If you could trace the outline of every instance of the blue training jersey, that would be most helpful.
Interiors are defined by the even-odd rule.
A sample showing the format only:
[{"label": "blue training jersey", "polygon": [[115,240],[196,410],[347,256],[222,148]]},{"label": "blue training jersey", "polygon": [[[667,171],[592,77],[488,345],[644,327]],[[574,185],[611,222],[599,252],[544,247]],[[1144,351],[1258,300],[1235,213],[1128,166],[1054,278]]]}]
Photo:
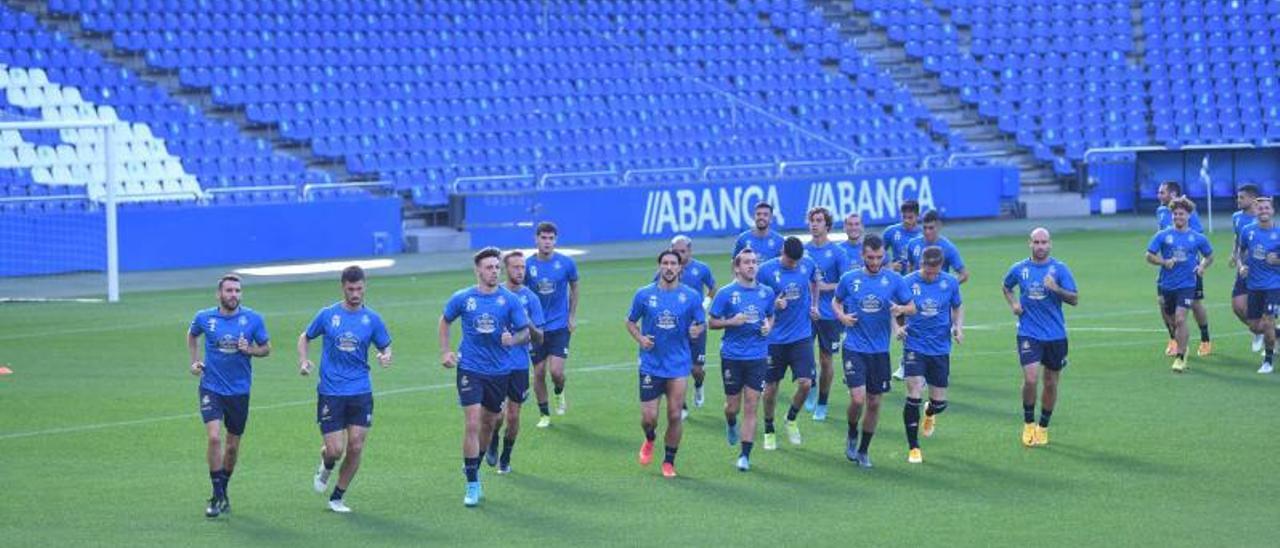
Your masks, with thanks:
[{"label": "blue training jersey", "polygon": [[965,264],[956,246],[947,238],[941,237],[935,242],[927,242],[922,236],[912,239],[907,245],[907,259],[909,272],[920,269],[923,251],[926,247],[937,246],[942,250],[943,256],[942,271],[960,273],[965,270]]},{"label": "blue training jersey", "polygon": [[[531,325],[540,329],[546,323],[539,297],[527,286],[522,285],[516,290],[507,289],[516,295],[528,318]],[[532,342],[524,345],[520,345],[508,348],[509,369],[513,371],[526,370],[530,367],[531,361],[530,351]]]},{"label": "blue training jersey", "polygon": [[1240,240],[1240,246],[1242,259],[1248,268],[1248,275],[1245,280],[1247,289],[1256,291],[1263,290],[1280,289],[1280,266],[1274,266],[1267,264],[1266,257],[1272,253],[1280,253],[1280,227],[1264,228],[1255,222],[1244,228]]},{"label": "blue training jersey", "polygon": [[817,275],[817,267],[806,255],[799,260],[794,268],[786,268],[780,259],[773,259],[766,262],[758,269],[757,280],[773,289],[775,295],[786,299],[787,303],[785,308],[775,310],[775,322],[769,337],[769,343],[776,345],[795,342],[812,336],[812,323],[809,313],[812,304],[811,283]]},{"label": "blue training jersey", "polygon": [[363,394],[372,392],[368,360],[368,349],[371,344],[381,351],[391,345],[391,336],[379,315],[373,310],[364,306],[354,311],[347,310],[341,301],[320,310],[306,330],[305,335],[309,340],[324,336],[317,389],[318,394],[332,396],[347,396]]},{"label": "blue training jersey", "polygon": [[638,350],[639,373],[666,378],[682,378],[690,374],[692,359],[690,345],[689,329],[694,324],[705,324],[706,318],[702,305],[702,296],[692,288],[682,285],[672,289],[662,289],[656,284],[649,284],[636,291],[628,316],[629,320],[638,324],[642,335],[652,337],[655,344],[648,350],[642,348]]},{"label": "blue training jersey", "polygon": [[904,282],[909,289],[918,312],[906,318],[907,335],[904,344],[904,349],[926,355],[934,356],[947,355],[951,350],[951,328],[953,324],[952,310],[961,306],[962,302],[959,281],[955,276],[942,271],[932,282],[926,281],[922,273],[914,272],[905,277]]},{"label": "blue training jersey", "polygon": [[907,260],[906,248],[909,241],[924,234],[922,228],[918,223],[913,229],[909,230],[901,223],[896,223],[889,226],[883,231],[882,235],[889,252],[888,260],[904,264]]},{"label": "blue training jersey", "polygon": [[[704,263],[696,259],[690,259],[689,263],[682,268],[680,278],[680,282],[684,285],[691,287],[701,295],[706,294],[707,290],[712,290],[716,288],[714,276],[710,267]],[[654,276],[652,281],[657,282],[659,280],[660,272],[655,272]]]},{"label": "blue training jersey", "polygon": [[1213,251],[1208,238],[1189,229],[1182,231],[1170,228],[1156,233],[1148,244],[1147,251],[1163,259],[1172,259],[1176,262],[1173,268],[1160,267],[1157,282],[1159,289],[1172,290],[1197,287],[1196,275],[1194,271],[1202,256],[1211,256]]},{"label": "blue training jersey", "polygon": [[841,279],[834,298],[840,301],[846,313],[857,315],[857,320],[853,326],[845,326],[844,348],[863,353],[885,353],[889,351],[891,332],[890,304],[902,305],[911,301],[912,296],[901,275],[883,268],[877,274],[871,274],[865,270],[857,270],[846,273]]},{"label": "blue training jersey", "polygon": [[1062,309],[1062,300],[1056,293],[1046,290],[1042,280],[1048,275],[1053,276],[1060,287],[1070,292],[1076,292],[1077,288],[1071,272],[1065,263],[1051,257],[1044,263],[1035,263],[1029,258],[1013,264],[1003,280],[1004,287],[1010,289],[1019,288],[1019,297],[1023,312],[1018,321],[1017,335],[1043,341],[1052,341],[1066,339],[1066,327]]},{"label": "blue training jersey", "polygon": [[1245,212],[1244,210],[1233,212],[1232,219],[1233,232],[1238,240],[1244,228],[1250,224],[1254,223],[1257,218],[1253,215]]},{"label": "blue training jersey", "polygon": [[[1158,230],[1164,230],[1173,226],[1172,214],[1170,208],[1165,205],[1160,205],[1156,211]],[[1188,225],[1192,231],[1199,233],[1203,233],[1203,227],[1197,212],[1192,211],[1189,218]]]},{"label": "blue training jersey", "polygon": [[766,359],[768,355],[768,339],[761,331],[765,320],[774,315],[775,293],[768,285],[757,283],[750,287],[743,286],[740,282],[735,280],[718,291],[712,302],[709,316],[720,319],[729,319],[741,313],[746,316],[748,322],[740,326],[726,327],[721,343],[721,359],[746,360]]},{"label": "blue training jersey", "polygon": [[533,289],[540,299],[546,321],[545,329],[551,331],[566,329],[568,325],[570,283],[579,281],[576,264],[572,259],[559,253],[553,253],[545,262],[536,254],[526,259],[527,275],[526,284]]},{"label": "blue training jersey", "polygon": [[458,369],[484,375],[504,375],[510,372],[509,348],[502,346],[501,337],[504,332],[516,332],[528,326],[529,320],[524,308],[515,294],[500,286],[491,293],[483,293],[476,285],[455,292],[445,305],[443,314],[446,321],[451,323],[458,318],[462,318],[461,327],[462,337],[458,348],[459,360]]},{"label": "blue training jersey", "polygon": [[783,252],[784,238],[777,232],[770,229],[766,235],[762,237],[756,236],[752,230],[748,230],[740,234],[736,240],[731,258],[736,256],[743,248],[751,248],[757,256],[757,261],[761,263],[777,257]]},{"label": "blue training jersey", "polygon": [[861,268],[865,265],[861,256],[863,245],[861,242],[852,242],[846,240],[838,245],[845,251],[846,257],[846,271]]},{"label": "blue training jersey", "polygon": [[204,370],[200,383],[200,388],[222,395],[240,395],[249,394],[252,381],[251,356],[238,351],[238,341],[242,337],[258,345],[269,343],[269,336],[262,317],[250,308],[241,306],[230,315],[222,315],[218,307],[201,310],[196,313],[189,327],[189,334],[193,336],[203,335],[205,349]]},{"label": "blue training jersey", "polygon": [[[805,245],[806,254],[813,260],[818,272],[820,281],[833,284],[837,283],[846,270],[848,260],[844,250],[837,244],[829,242],[824,246],[818,247],[811,242]],[[831,300],[835,290],[819,291],[818,303],[820,320],[832,320],[837,319],[831,304]]]}]

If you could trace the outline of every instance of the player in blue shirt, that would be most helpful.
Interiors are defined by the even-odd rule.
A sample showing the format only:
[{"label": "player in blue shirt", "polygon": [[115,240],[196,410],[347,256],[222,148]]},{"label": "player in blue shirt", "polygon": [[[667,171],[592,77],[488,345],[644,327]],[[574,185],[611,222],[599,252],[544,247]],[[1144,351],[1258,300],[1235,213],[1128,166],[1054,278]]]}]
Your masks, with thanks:
[{"label": "player in blue shirt", "polygon": [[763,263],[756,276],[760,283],[773,289],[776,296],[774,324],[769,336],[769,368],[764,397],[764,413],[765,419],[764,450],[773,450],[777,447],[774,418],[779,383],[790,367],[797,388],[787,412],[785,425],[790,443],[797,445],[803,442],[796,418],[806,399],[815,379],[811,313],[814,299],[818,292],[817,286],[818,272],[811,258],[805,256],[803,243],[797,237],[789,237],[784,241],[783,256]]},{"label": "player in blue shirt", "polygon": [[882,238],[886,246],[891,269],[900,274],[905,274],[908,270],[906,247],[909,241],[924,234],[917,223],[919,218],[920,208],[919,203],[915,200],[905,200],[900,206],[901,222],[886,227],[882,234]]},{"label": "player in blue shirt", "polygon": [[[529,320],[530,344],[510,347],[508,355],[510,362],[509,384],[503,413],[498,416],[485,457],[490,466],[497,466],[497,474],[504,475],[510,473],[511,454],[519,432],[521,407],[527,398],[529,386],[529,370],[531,363],[530,349],[541,340],[545,319],[537,294],[524,284],[526,277],[526,261],[523,252],[515,250],[505,253],[502,260],[506,274],[505,289],[516,295]],[[500,456],[498,452],[504,417],[507,427]]]},{"label": "player in blue shirt", "polygon": [[[1260,193],[1258,186],[1251,184],[1244,184],[1236,192],[1238,210],[1232,214],[1232,223],[1235,240],[1232,249],[1230,263],[1231,268],[1237,271],[1232,291],[1232,309],[1238,319],[1249,329],[1250,322],[1247,317],[1247,297],[1248,291],[1243,277],[1238,274],[1239,267],[1242,263],[1242,257],[1239,253],[1240,249],[1240,237],[1245,227],[1251,224],[1255,221],[1254,203]],[[1252,352],[1262,352],[1264,341],[1262,335],[1253,334]]]},{"label": "player in blue shirt", "polygon": [[1147,248],[1146,257],[1147,262],[1160,267],[1157,285],[1162,301],[1162,313],[1166,324],[1174,332],[1177,348],[1172,367],[1173,372],[1183,372],[1187,367],[1185,359],[1187,342],[1186,315],[1193,302],[1197,278],[1202,278],[1204,270],[1213,263],[1212,248],[1206,237],[1189,229],[1188,218],[1194,206],[1189,199],[1179,198],[1170,202],[1174,222],[1172,227],[1158,232],[1154,235]]},{"label": "player in blue shirt", "polygon": [[[268,334],[262,317],[253,310],[241,306],[242,286],[239,276],[228,274],[220,278],[217,287],[218,306],[197,312],[190,325],[186,336],[189,353],[191,374],[201,378],[198,391],[201,414],[207,433],[207,459],[213,492],[206,509],[206,516],[211,518],[230,511],[227,487],[237,461],[240,440],[247,422],[252,374],[251,358],[268,356],[271,349]],[[202,335],[205,340],[205,356],[203,361],[199,358],[198,340]]]},{"label": "player in blue shirt", "polygon": [[[714,298],[716,291],[715,281],[711,268],[704,263],[693,258],[692,241],[687,235],[677,235],[671,240],[670,249],[681,257],[681,283],[692,288],[700,294],[706,293],[708,299]],[[692,373],[695,387],[694,402],[696,408],[701,408],[705,401],[704,387],[706,355],[707,335],[705,330],[702,335],[691,343]],[[653,281],[658,281],[659,276],[656,272]],[[687,411],[682,411],[682,416],[687,416]]]},{"label": "player in blue shirt", "polygon": [[[1210,355],[1212,351],[1207,314],[1202,302],[1204,293],[1202,278],[1198,277],[1193,299],[1192,310],[1200,330],[1200,343],[1196,354],[1202,357]],[[1158,191],[1158,199],[1161,205],[1157,209],[1156,214],[1159,231],[1172,227],[1172,218],[1169,204],[1174,200],[1183,197],[1181,186],[1178,182],[1170,180],[1161,184]],[[1189,226],[1193,232],[1203,233],[1203,228],[1197,214],[1193,211],[1189,220]],[[1172,328],[1170,328],[1170,339],[1166,347],[1166,355],[1173,357],[1176,353],[1176,343]],[[1159,297],[1156,304],[1160,305]]]},{"label": "player in blue shirt", "polygon": [[846,235],[846,241],[840,243],[840,247],[845,251],[847,261],[846,268],[850,270],[862,267],[862,261],[861,256],[863,244],[864,230],[862,218],[860,213],[855,212],[849,214],[844,220],[843,228]]},{"label": "player in blue shirt", "polygon": [[942,222],[937,210],[925,212],[921,220],[922,235],[912,239],[907,245],[908,273],[919,269],[921,254],[924,248],[932,246],[938,246],[943,253],[942,272],[953,273],[962,284],[968,280],[969,274],[957,247],[948,239],[941,235]]},{"label": "player in blue shirt", "polygon": [[1258,372],[1264,374],[1273,373],[1273,360],[1276,337],[1275,328],[1275,318],[1280,307],[1280,227],[1276,227],[1273,220],[1274,208],[1271,197],[1258,197],[1255,202],[1256,222],[1246,227],[1242,232],[1240,245],[1243,263],[1239,269],[1239,274],[1245,278],[1249,293],[1247,315],[1254,333],[1264,337],[1264,358]]},{"label": "player in blue shirt", "polygon": [[[963,329],[964,317],[959,280],[953,275],[943,272],[944,253],[939,247],[926,247],[922,253],[920,270],[910,274],[903,280],[911,293],[917,313],[907,319],[905,331],[898,332],[905,337],[903,361],[907,391],[903,416],[909,448],[908,463],[923,463],[923,458],[918,439],[920,429],[926,437],[932,436],[936,425],[936,416],[947,409],[946,391],[949,384],[951,337],[959,344],[963,342]],[[926,405],[921,398],[925,383],[929,387],[929,399]],[[922,425],[919,421],[923,404],[925,417]]]},{"label": "player in blue shirt", "polygon": [[540,411],[539,428],[549,427],[551,422],[545,374],[550,370],[557,402],[556,415],[564,415],[567,408],[565,389],[565,364],[568,354],[571,335],[576,329],[576,312],[578,304],[578,273],[575,262],[569,257],[555,251],[558,235],[557,226],[550,222],[541,222],[536,229],[537,254],[526,261],[528,284],[539,296],[546,322],[541,343],[534,346],[532,357],[533,363],[534,390]]},{"label": "player in blue shirt", "polygon": [[[1074,278],[1066,264],[1051,257],[1051,237],[1047,229],[1039,227],[1030,232],[1029,243],[1031,256],[1012,265],[1003,280],[1002,289],[1006,301],[1017,320],[1017,348],[1024,375],[1022,394],[1024,417],[1022,442],[1026,447],[1048,445],[1048,426],[1056,401],[1060,374],[1067,364],[1068,344],[1062,304],[1078,305],[1078,292]],[[1043,365],[1044,388],[1041,397],[1041,415],[1038,427],[1034,420],[1038,380]],[[1015,299],[1014,290],[1015,286],[1020,294]]]},{"label": "player in blue shirt", "polygon": [[674,464],[682,433],[681,410],[690,371],[690,341],[700,336],[705,328],[706,319],[700,292],[680,283],[680,259],[677,253],[668,249],[658,254],[660,280],[636,290],[626,322],[627,331],[639,346],[639,392],[642,410],[642,427],[645,437],[639,453],[640,465],[651,464],[658,420],[659,399],[666,395],[668,427],[665,436],[665,453],[662,469],[663,476],[670,478],[677,476]]},{"label": "player in blue shirt", "polygon": [[[444,368],[457,368],[456,384],[460,405],[463,409],[465,421],[463,444],[464,473],[467,483],[464,506],[476,506],[483,496],[479,476],[481,440],[489,441],[510,388],[511,348],[524,347],[530,340],[530,323],[518,296],[499,285],[500,250],[487,246],[475,254],[473,259],[477,284],[455,292],[447,302],[438,324],[439,347],[442,353],[441,360]],[[461,343],[456,351],[450,348],[450,323],[461,319]]]},{"label": "player in blue shirt", "polygon": [[[850,402],[847,413],[848,429],[846,444],[846,457],[865,469],[873,467],[867,451],[877,425],[881,396],[890,390],[889,339],[900,328],[896,317],[913,315],[916,310],[910,291],[899,274],[882,268],[884,257],[884,242],[879,236],[870,235],[865,238],[863,252],[864,269],[849,271],[841,278],[834,297],[834,308],[841,322],[846,328],[843,352],[845,382],[850,394]],[[860,415],[862,432],[861,440],[858,434]],[[867,410],[862,417],[864,404]]]},{"label": "player in blue shirt", "polygon": [[758,260],[762,263],[778,256],[781,252],[783,244],[783,237],[777,232],[770,228],[773,218],[774,206],[768,202],[762,201],[754,206],[754,229],[741,233],[735,242],[733,256],[737,255],[743,248],[750,248],[756,252]]},{"label": "player in blue shirt", "polygon": [[[775,295],[772,289],[757,282],[756,256],[753,250],[743,249],[733,260],[735,281],[721,288],[711,304],[709,323],[710,329],[725,329],[721,344],[721,367],[726,400],[725,409],[727,440],[730,446],[741,444],[737,464],[738,469],[743,472],[750,470],[750,456],[753,446],[759,396],[764,389],[768,367],[768,336],[772,327]],[[737,416],[745,405],[742,436],[737,431]]]},{"label": "player in blue shirt", "polygon": [[821,206],[809,210],[807,219],[812,241],[805,246],[807,256],[814,261],[819,274],[817,298],[811,307],[811,315],[818,344],[818,362],[819,366],[818,389],[816,396],[812,390],[806,402],[806,409],[813,410],[813,421],[826,421],[828,399],[833,376],[832,356],[839,351],[842,328],[831,306],[831,299],[840,278],[847,269],[848,258],[840,246],[830,241],[828,237],[833,221],[830,211]]},{"label": "player in blue shirt", "polygon": [[[918,270],[920,266],[920,257],[924,247],[937,246],[942,250],[943,254],[942,272],[947,273],[955,272],[959,283],[963,284],[968,280],[969,275],[962,258],[956,247],[951,241],[940,234],[942,222],[937,210],[925,212],[921,220],[922,235],[911,240],[906,246],[907,268],[904,274]],[[904,373],[903,368],[900,364],[893,374],[894,379],[904,379]]]},{"label": "player in blue shirt", "polygon": [[328,502],[331,511],[348,514],[351,510],[345,505],[344,496],[359,467],[368,431],[372,424],[373,402],[368,360],[368,349],[371,344],[377,349],[377,360],[384,369],[392,362],[391,337],[380,316],[364,304],[365,274],[360,266],[349,266],[341,273],[342,301],[321,309],[298,339],[297,347],[300,373],[308,376],[314,366],[309,358],[309,341],[323,336],[318,386],[317,419],[324,441],[321,462],[315,474],[313,485],[318,494],[326,490],[330,475],[338,461],[342,460],[339,477]]}]

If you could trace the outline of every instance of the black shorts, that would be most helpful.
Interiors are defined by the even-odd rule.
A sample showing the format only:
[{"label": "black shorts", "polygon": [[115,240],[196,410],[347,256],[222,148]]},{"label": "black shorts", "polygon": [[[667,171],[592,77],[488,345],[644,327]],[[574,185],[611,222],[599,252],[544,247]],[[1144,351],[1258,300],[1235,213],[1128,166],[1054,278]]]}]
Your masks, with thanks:
[{"label": "black shorts", "polygon": [[924,377],[927,384],[932,387],[947,388],[949,384],[949,369],[950,365],[949,355],[927,355],[913,351],[905,350],[903,358],[904,377]]},{"label": "black shorts", "polygon": [[362,394],[342,396],[319,394],[317,405],[317,420],[323,435],[344,430],[349,426],[371,427],[373,412],[373,398],[371,392]]},{"label": "black shorts", "polygon": [[743,360],[726,359],[721,357],[721,368],[724,388],[726,396],[733,396],[739,394],[744,387],[758,391],[763,391],[769,366],[767,359]]},{"label": "black shorts", "polygon": [[690,349],[694,367],[702,367],[706,364],[707,331],[703,330],[699,337],[690,341]]},{"label": "black shorts", "polygon": [[1255,320],[1260,319],[1265,315],[1275,318],[1280,307],[1280,290],[1250,290],[1248,293],[1247,310],[1246,318],[1250,320]]},{"label": "black shorts", "polygon": [[791,368],[793,381],[804,378],[815,380],[815,366],[812,340],[810,336],[790,343],[769,345],[769,353],[767,379],[768,384],[777,383],[785,377],[787,369]]},{"label": "black shorts", "polygon": [[1059,371],[1066,367],[1068,362],[1068,342],[1066,338],[1052,341],[1043,341],[1027,337],[1018,336],[1017,341],[1020,363],[1024,367],[1037,363],[1051,370]]},{"label": "black shorts", "polygon": [[1191,308],[1193,303],[1196,299],[1195,294],[1195,289],[1190,287],[1167,290],[1160,290],[1161,307],[1164,313],[1171,316],[1175,314],[1177,308]]},{"label": "black shorts", "polygon": [[522,404],[526,401],[529,387],[530,378],[528,369],[515,369],[510,372],[506,395],[507,399],[517,404]]},{"label": "black shorts", "polygon": [[891,391],[891,376],[890,357],[888,352],[880,353],[864,353],[855,351],[846,347],[843,351],[843,363],[845,383],[848,388],[856,388],[865,386],[868,394],[877,395]]},{"label": "black shorts", "polygon": [[818,347],[820,352],[827,355],[833,355],[840,351],[841,340],[841,336],[845,327],[837,320],[820,319],[813,322],[812,327],[818,341]]},{"label": "black shorts", "polygon": [[1233,285],[1232,294],[1233,298],[1247,295],[1249,292],[1247,287],[1245,278],[1237,275]]},{"label": "black shorts", "polygon": [[246,426],[249,409],[249,394],[237,395],[224,395],[208,390],[200,388],[198,393],[202,420],[206,423],[217,420],[222,422],[229,433],[238,436],[242,435]]},{"label": "black shorts", "polygon": [[491,375],[481,374],[459,369],[457,373],[456,387],[458,392],[459,402],[462,407],[473,405],[480,405],[487,410],[496,413],[501,411],[503,402],[508,394],[509,374]]},{"label": "black shorts", "polygon": [[664,377],[642,373],[639,373],[639,394],[641,402],[647,402],[656,400],[666,394],[667,387],[669,383],[674,382],[679,379],[668,377]]},{"label": "black shorts", "polygon": [[563,329],[551,330],[544,332],[543,339],[541,344],[534,345],[531,354],[531,361],[535,364],[541,363],[546,360],[549,356],[555,356],[563,359],[568,357],[571,334],[567,328],[561,328]]}]

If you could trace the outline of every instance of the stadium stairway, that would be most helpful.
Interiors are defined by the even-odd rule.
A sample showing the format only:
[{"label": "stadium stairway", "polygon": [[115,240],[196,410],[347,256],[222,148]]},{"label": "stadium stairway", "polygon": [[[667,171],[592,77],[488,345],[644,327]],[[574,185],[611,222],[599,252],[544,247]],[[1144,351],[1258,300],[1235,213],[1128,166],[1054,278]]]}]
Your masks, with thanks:
[{"label": "stadium stairway", "polygon": [[[1052,168],[1036,158],[1031,150],[1022,146],[995,125],[994,120],[988,120],[979,114],[976,106],[961,101],[958,91],[949,90],[940,83],[938,75],[926,71],[921,61],[908,55],[903,44],[890,39],[884,29],[872,23],[869,15],[854,8],[853,3],[847,0],[812,0],[811,4],[820,8],[827,19],[840,25],[842,36],[855,45],[858,51],[881,66],[919,102],[949,125],[952,132],[959,133],[971,147],[980,152],[991,153],[996,161],[1018,166],[1021,173],[1021,206],[1015,215],[1033,217],[1089,215],[1089,201],[1078,192],[1064,190],[1065,181],[1057,177]],[[963,35],[970,31],[962,28],[958,31]]]}]

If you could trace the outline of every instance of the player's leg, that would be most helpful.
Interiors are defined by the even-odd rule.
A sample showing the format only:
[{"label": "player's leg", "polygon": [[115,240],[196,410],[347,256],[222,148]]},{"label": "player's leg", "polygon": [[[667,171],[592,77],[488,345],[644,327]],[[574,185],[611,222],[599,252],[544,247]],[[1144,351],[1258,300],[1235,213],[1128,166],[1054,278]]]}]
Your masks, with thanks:
[{"label": "player's leg", "polygon": [[1038,378],[1040,374],[1041,364],[1037,361],[1023,365],[1022,370],[1024,376],[1022,388],[1022,402],[1024,417],[1024,426],[1022,439],[1023,445],[1029,447],[1034,444],[1035,428],[1035,411],[1037,396]]},{"label": "player's leg", "polygon": [[541,428],[545,428],[551,425],[549,399],[546,381],[547,368],[549,359],[545,355],[540,359],[535,355],[544,351],[546,343],[544,340],[544,343],[535,347],[534,353],[533,378],[532,383],[535,396],[539,410],[540,417],[536,427]]},{"label": "player's leg", "polygon": [[924,385],[924,377],[915,371],[905,371],[910,362],[904,362],[905,381],[907,388],[906,398],[903,410],[903,420],[909,451],[908,460],[912,463],[922,462],[922,458],[918,439],[923,403],[922,397]]},{"label": "player's leg", "polygon": [[1173,316],[1167,303],[1167,296],[1163,291],[1159,291],[1157,298],[1157,305],[1161,315],[1162,321],[1168,332],[1168,340],[1165,351],[1165,355],[1173,357],[1176,353],[1176,326]]},{"label": "player's leg", "polygon": [[330,497],[330,508],[336,512],[346,513],[351,510],[345,505],[344,496],[360,465],[367,435],[368,427],[352,424],[345,429],[344,454],[338,476],[337,482]]},{"label": "player's leg", "polygon": [[795,444],[802,444],[802,437],[796,419],[814,385],[816,374],[812,340],[806,339],[788,345],[788,359],[791,363],[796,386],[796,390],[787,413],[785,425],[790,443]]},{"label": "player's leg", "polygon": [[[764,419],[764,449],[771,451],[776,449],[776,438],[775,411],[777,399],[778,387],[778,381],[771,381],[766,383],[762,396],[762,411]],[[770,367],[770,378],[772,378],[774,368]]]},{"label": "player's leg", "polygon": [[479,481],[480,453],[480,435],[483,423],[487,420],[492,421],[492,417],[486,417],[483,405],[487,397],[484,376],[461,370],[457,370],[457,387],[464,420],[464,427],[461,447],[462,451],[464,476],[466,481],[466,491],[464,497],[464,505],[470,507],[478,504],[482,496],[481,485]]},{"label": "player's leg", "polygon": [[753,365],[753,371],[748,374],[748,379],[742,393],[743,407],[743,415],[738,469],[744,471],[749,470],[750,466],[749,461],[754,444],[754,437],[757,420],[757,409],[762,389],[764,385],[766,364],[758,362]]},{"label": "player's leg", "polygon": [[1041,397],[1041,412],[1034,444],[1039,446],[1048,444],[1048,429],[1051,417],[1056,405],[1061,370],[1044,366],[1043,371],[1043,385]]},{"label": "player's leg", "polygon": [[1174,312],[1175,336],[1177,343],[1177,349],[1172,368],[1173,372],[1183,372],[1186,368],[1186,362],[1185,357],[1187,353],[1188,336],[1187,315],[1188,309],[1179,303]]},{"label": "player's leg", "polygon": [[502,428],[505,418],[505,412],[506,404],[504,401],[504,412],[497,414],[491,434],[487,440],[481,440],[487,442],[485,449],[484,456],[485,462],[490,466],[496,466],[498,462],[498,452]]},{"label": "player's leg", "polygon": [[645,439],[639,451],[639,464],[646,465],[651,464],[654,445],[656,440],[656,430],[658,423],[658,408],[664,388],[662,379],[640,373],[639,392],[642,412],[641,425]]},{"label": "player's leg", "polygon": [[223,423],[221,419],[205,421],[207,444],[206,458],[208,465],[212,491],[206,510],[206,517],[217,517],[221,512],[221,501],[225,492],[225,473],[223,469]]},{"label": "player's leg", "polygon": [[946,391],[949,384],[949,354],[930,359],[925,371],[925,381],[928,385],[929,399],[925,406],[925,416],[921,426],[921,433],[926,437],[931,437],[936,427],[937,416],[945,411],[947,407]]},{"label": "player's leg", "polygon": [[317,493],[323,493],[327,488],[330,477],[338,462],[342,460],[344,450],[346,446],[345,429],[341,429],[341,425],[335,430],[330,429],[334,427],[321,422],[323,441],[321,462],[314,479],[314,488]]},{"label": "player's leg", "polygon": [[818,422],[826,420],[830,389],[834,375],[833,366],[833,356],[826,341],[820,341],[821,348],[818,353],[818,386],[816,403],[813,407],[813,419]]},{"label": "player's leg", "polygon": [[1266,291],[1264,297],[1266,303],[1258,323],[1264,339],[1264,359],[1257,373],[1268,374],[1273,371],[1273,363],[1276,340],[1275,325],[1275,315],[1280,303],[1276,302],[1280,296],[1280,292]]},{"label": "player's leg", "polygon": [[1200,341],[1196,355],[1203,357],[1212,354],[1212,343],[1210,339],[1209,322],[1206,309],[1203,304],[1204,293],[1203,286],[1203,278],[1197,275],[1192,308],[1200,333]]},{"label": "player's leg", "polygon": [[503,444],[499,458],[498,474],[506,474],[510,472],[511,455],[520,430],[520,414],[522,405],[527,397],[529,381],[529,374],[527,370],[516,370],[511,373],[508,388],[503,414],[498,417],[498,427],[494,431],[495,440],[501,428],[501,424],[505,415],[506,430],[503,440]]},{"label": "player's leg", "polygon": [[694,402],[695,408],[702,408],[705,402],[705,394],[704,389],[707,335],[705,331],[697,338],[693,340],[690,345],[691,353],[693,359],[691,373],[694,380]]},{"label": "player's leg", "polygon": [[548,368],[553,384],[553,389],[556,401],[556,415],[564,415],[567,409],[567,401],[564,393],[566,380],[565,365],[568,354],[570,338],[570,333],[567,328],[555,332],[551,340],[552,345],[549,349]]},{"label": "player's leg", "polygon": [[683,422],[681,418],[681,410],[687,386],[687,378],[681,377],[667,380],[665,389],[667,416],[668,423],[665,435],[665,452],[663,464],[663,473],[667,478],[676,476],[674,464],[681,439]]},{"label": "player's leg", "polygon": [[728,445],[733,446],[739,444],[738,416],[740,412],[742,401],[742,393],[746,379],[744,377],[746,368],[741,366],[741,362],[734,360],[722,359],[721,368],[725,398],[724,415],[726,423],[726,438]]},{"label": "player's leg", "polygon": [[858,462],[857,452],[859,440],[859,423],[866,400],[865,386],[850,386],[849,391],[850,401],[847,410],[847,417],[846,457],[851,461]]}]

